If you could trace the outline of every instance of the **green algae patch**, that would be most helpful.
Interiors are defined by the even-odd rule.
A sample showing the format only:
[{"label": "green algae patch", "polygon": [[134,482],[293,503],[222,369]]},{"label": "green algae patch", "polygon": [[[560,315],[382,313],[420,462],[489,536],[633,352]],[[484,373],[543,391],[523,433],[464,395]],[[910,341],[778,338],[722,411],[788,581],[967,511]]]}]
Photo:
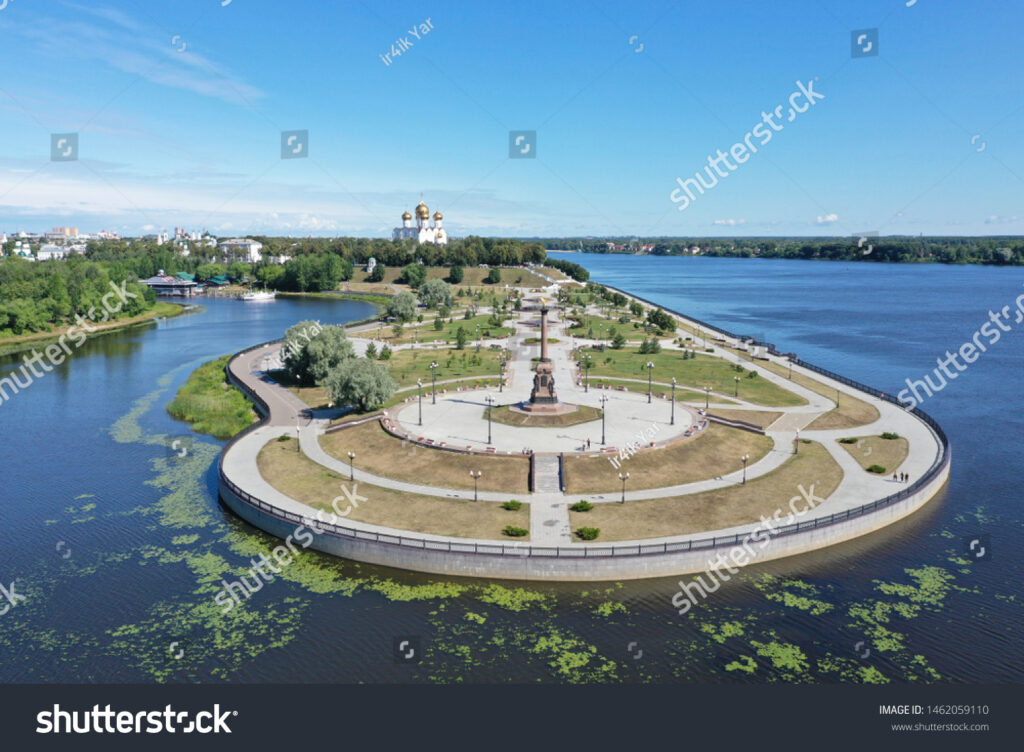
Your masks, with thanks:
[{"label": "green algae patch", "polygon": [[550,609],[553,604],[553,598],[542,593],[522,588],[511,588],[493,584],[486,587],[477,597],[481,601],[499,606],[508,610],[516,612],[521,612],[533,607],[538,607],[544,609]]},{"label": "green algae patch", "polygon": [[599,616],[606,617],[610,617],[616,613],[627,613],[628,611],[625,605],[620,602],[614,601],[606,601],[601,603],[593,609],[593,613]]},{"label": "green algae patch", "polygon": [[602,657],[595,646],[573,637],[554,627],[550,627],[546,633],[533,639],[527,648],[528,652],[544,657],[556,677],[569,683],[587,683],[617,681],[617,665],[614,661]]},{"label": "green algae patch", "polygon": [[711,622],[704,622],[699,625],[700,631],[719,644],[724,644],[726,640],[732,637],[740,637],[745,634],[743,622],[737,620],[721,622],[717,625]]},{"label": "green algae patch", "polygon": [[774,640],[763,642],[751,640],[750,645],[755,648],[758,655],[767,660],[783,679],[790,681],[806,680],[809,666],[808,658],[802,649],[795,644]]},{"label": "green algae patch", "polygon": [[740,655],[737,660],[731,662],[725,665],[724,669],[727,671],[739,671],[748,674],[752,674],[756,673],[757,665],[755,660],[751,657],[747,655]]}]

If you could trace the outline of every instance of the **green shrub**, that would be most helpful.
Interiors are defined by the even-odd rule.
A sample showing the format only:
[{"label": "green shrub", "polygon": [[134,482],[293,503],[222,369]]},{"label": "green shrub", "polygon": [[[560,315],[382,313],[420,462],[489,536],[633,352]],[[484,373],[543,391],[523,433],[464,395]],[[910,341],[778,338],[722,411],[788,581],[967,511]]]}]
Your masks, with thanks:
[{"label": "green shrub", "polygon": [[505,527],[503,531],[505,535],[512,537],[523,537],[528,534],[528,530],[523,528],[509,525]]},{"label": "green shrub", "polygon": [[855,444],[858,442],[858,438],[848,437],[839,439],[839,443],[846,444]]},{"label": "green shrub", "polygon": [[581,527],[575,531],[577,536],[582,540],[593,540],[597,538],[600,532],[600,528],[588,527]]},{"label": "green shrub", "polygon": [[505,510],[516,511],[522,508],[522,502],[515,500],[511,500],[503,503],[502,506]]},{"label": "green shrub", "polygon": [[881,434],[881,439],[892,440],[898,439],[901,437],[897,433],[889,432],[885,432]]},{"label": "green shrub", "polygon": [[577,502],[570,506],[570,511],[581,512],[587,512],[593,509],[593,505],[585,500],[580,500],[582,501]]},{"label": "green shrub", "polygon": [[886,468],[877,464],[873,464],[867,468],[867,471],[872,473],[881,474],[886,473]]},{"label": "green shrub", "polygon": [[285,442],[290,441],[291,437],[288,435],[282,435],[276,440],[279,442]]}]

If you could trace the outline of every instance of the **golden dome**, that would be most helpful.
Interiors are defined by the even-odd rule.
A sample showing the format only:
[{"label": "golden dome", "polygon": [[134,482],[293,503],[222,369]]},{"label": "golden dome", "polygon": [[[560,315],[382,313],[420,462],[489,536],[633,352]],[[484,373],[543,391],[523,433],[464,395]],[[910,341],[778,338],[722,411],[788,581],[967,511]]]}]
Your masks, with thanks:
[{"label": "golden dome", "polygon": [[425,203],[422,200],[416,208],[416,214],[418,218],[425,219],[429,218],[429,210]]},{"label": "golden dome", "polygon": [[405,220],[412,220],[412,216],[408,211],[404,211],[402,215],[402,219]]},{"label": "golden dome", "polygon": [[443,218],[443,216],[439,210],[438,209],[433,216],[433,218],[435,221],[444,219]]}]

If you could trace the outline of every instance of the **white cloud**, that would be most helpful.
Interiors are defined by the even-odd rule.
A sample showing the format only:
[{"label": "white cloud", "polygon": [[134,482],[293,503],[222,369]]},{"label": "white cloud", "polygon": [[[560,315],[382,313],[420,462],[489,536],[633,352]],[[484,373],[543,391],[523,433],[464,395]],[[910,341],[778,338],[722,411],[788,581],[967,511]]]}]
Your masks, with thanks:
[{"label": "white cloud", "polygon": [[713,225],[724,226],[738,226],[746,224],[746,219],[731,219],[719,219],[713,220]]},{"label": "white cloud", "polygon": [[824,216],[817,216],[816,223],[820,225],[828,224],[832,224],[838,221],[839,218],[837,214],[831,213]]},{"label": "white cloud", "polygon": [[1004,217],[997,215],[991,215],[985,219],[985,224],[1003,224],[1012,223],[1018,221],[1017,216],[1009,217]]}]

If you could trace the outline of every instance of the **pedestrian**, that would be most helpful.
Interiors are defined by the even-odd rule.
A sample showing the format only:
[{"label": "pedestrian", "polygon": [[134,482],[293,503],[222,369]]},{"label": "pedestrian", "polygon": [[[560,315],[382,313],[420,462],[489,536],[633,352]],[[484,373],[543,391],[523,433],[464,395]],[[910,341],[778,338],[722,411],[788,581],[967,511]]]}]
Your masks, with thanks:
[{"label": "pedestrian", "polygon": [[591,441],[588,437],[587,442],[587,449],[589,450],[591,445]]},{"label": "pedestrian", "polygon": [[894,482],[898,482],[899,478],[897,473],[894,473],[893,478]]}]

